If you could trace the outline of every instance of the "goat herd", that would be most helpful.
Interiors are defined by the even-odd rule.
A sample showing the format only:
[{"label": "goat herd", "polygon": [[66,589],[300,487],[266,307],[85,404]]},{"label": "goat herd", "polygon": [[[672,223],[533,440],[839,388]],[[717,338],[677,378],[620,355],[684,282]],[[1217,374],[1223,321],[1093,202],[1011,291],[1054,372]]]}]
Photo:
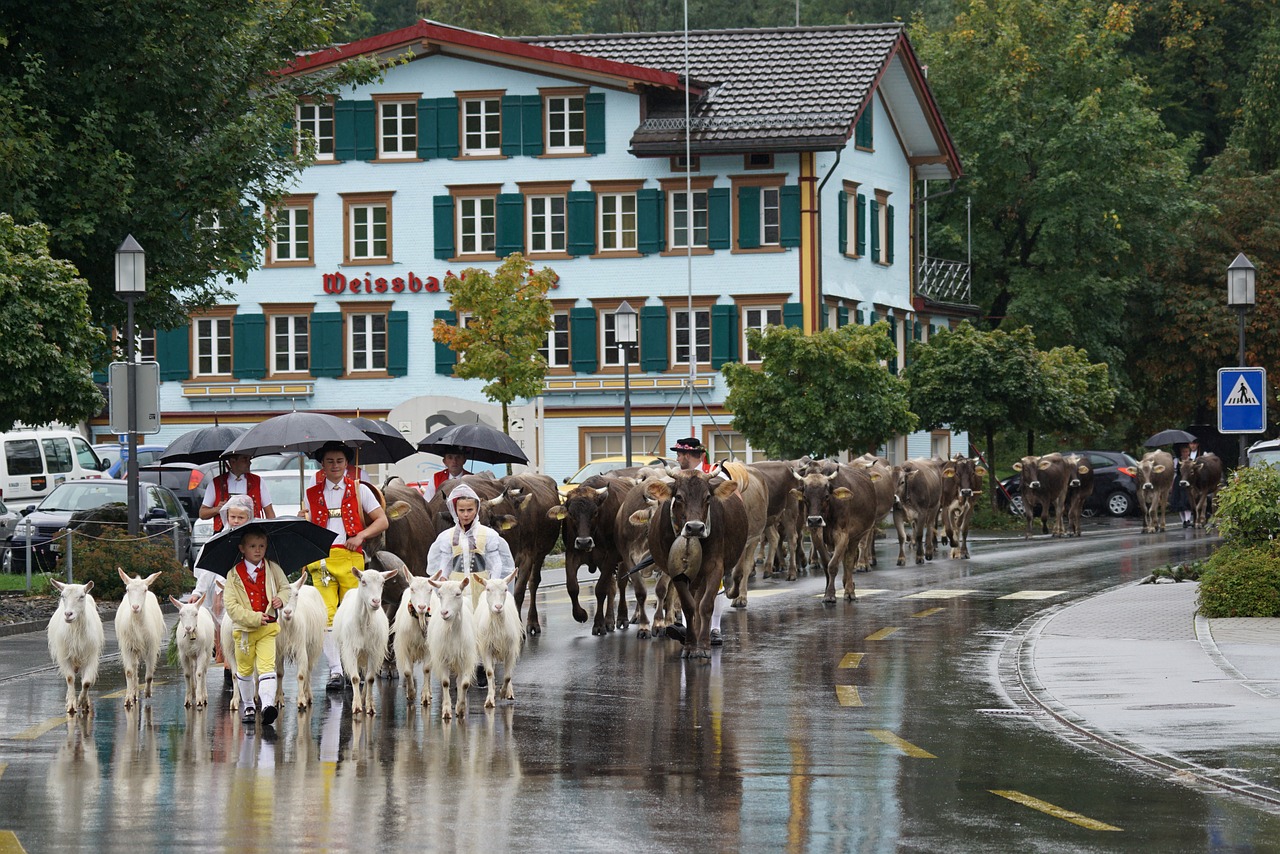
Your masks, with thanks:
[{"label": "goat herd", "polygon": [[[502,698],[513,701],[512,678],[526,635],[542,632],[536,598],[544,561],[561,538],[565,547],[566,586],[575,620],[585,623],[589,616],[579,602],[578,569],[598,573],[593,634],[602,635],[634,624],[641,639],[657,635],[684,615],[684,658],[710,658],[710,616],[721,587],[736,607],[745,607],[758,553],[765,571],[793,581],[807,564],[821,566],[827,578],[823,602],[834,603],[839,572],[845,601],[855,600],[854,574],[875,565],[874,538],[882,520],[891,514],[898,537],[897,565],[905,565],[909,543],[918,565],[934,557],[940,537],[946,537],[952,558],[967,558],[969,523],[986,471],[975,459],[913,459],[896,466],[869,454],[846,463],[810,459],[723,464],[711,473],[648,467],[593,477],[561,497],[553,480],[543,475],[469,476],[446,483],[430,502],[395,478],[382,485],[391,527],[368,552],[369,568],[340,605],[333,626],[344,670],[353,685],[353,714],[374,714],[373,683],[379,671],[393,661],[410,703],[431,704],[430,674],[442,685],[441,717],[465,714],[474,669],[481,663],[489,679],[485,708],[495,706],[495,670],[503,665]],[[458,483],[467,483],[481,498],[480,519],[507,538],[517,565],[516,578],[487,579],[477,574],[444,582],[427,579],[426,554],[441,527],[452,523],[443,502]],[[49,650],[67,684],[66,712],[87,712],[104,644],[103,626],[91,594],[92,585],[56,583],[62,599],[48,626]],[[1080,510],[1092,490],[1092,471],[1086,458],[1054,454],[1019,460],[1028,537],[1038,508],[1057,536],[1080,534]],[[167,640],[159,599],[147,588],[157,577],[131,577],[120,571],[127,588],[114,620],[126,681],[125,706],[151,696],[155,663]],[[289,589],[280,615],[279,657],[298,665],[297,709],[311,706],[310,672],[319,659],[326,620],[324,605],[304,574]],[[179,610],[175,641],[186,679],[186,706],[207,705],[206,674],[216,628],[207,608],[173,599]],[[1134,474],[1145,515],[1144,532],[1161,530],[1175,469],[1169,453],[1146,453]],[[1180,468],[1181,481],[1192,497],[1197,527],[1204,525],[1205,506],[1221,477],[1221,461],[1210,453]],[[649,563],[658,569],[653,620],[647,610]],[[222,648],[231,649],[230,620],[222,620]],[[627,585],[634,591],[634,615],[628,620]],[[806,562],[802,536],[808,531],[811,550]],[[523,623],[520,616],[526,597],[530,604]],[[252,699],[233,696],[232,707]]]}]

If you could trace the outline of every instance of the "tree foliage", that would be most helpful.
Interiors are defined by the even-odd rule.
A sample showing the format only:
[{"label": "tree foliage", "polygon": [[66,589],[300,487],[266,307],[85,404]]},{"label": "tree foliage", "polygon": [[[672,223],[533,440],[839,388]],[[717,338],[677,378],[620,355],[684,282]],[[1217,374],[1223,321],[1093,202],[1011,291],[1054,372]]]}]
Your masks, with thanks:
[{"label": "tree foliage", "polygon": [[918,419],[908,408],[906,385],[881,363],[894,356],[894,345],[887,335],[888,325],[882,321],[870,327],[851,325],[806,336],[799,330],[777,326],[747,332],[747,345],[763,356],[759,369],[739,363],[725,364],[721,370],[730,389],[725,406],[734,413],[733,426],[754,447],[775,458],[793,458],[808,454],[827,456],[846,450],[874,449],[892,437],[913,431]]},{"label": "tree foliage", "polygon": [[91,323],[87,300],[88,286],[70,263],[52,258],[48,249],[48,229],[40,225],[18,226],[10,215],[0,212],[0,338],[9,343],[0,350],[0,371],[7,379],[0,387],[0,433],[10,430],[17,421],[36,427],[54,421],[73,423],[87,419],[100,410],[104,402],[91,377],[91,363],[106,345],[102,331]]},{"label": "tree foliage", "polygon": [[1031,427],[1055,433],[1059,436],[1061,444],[1080,444],[1098,434],[1103,428],[1103,421],[1112,414],[1118,393],[1112,381],[1107,365],[1089,362],[1087,353],[1082,349],[1068,346],[1037,352],[1042,379],[1036,395],[1037,406],[1031,413]]},{"label": "tree foliage", "polygon": [[508,427],[508,405],[518,398],[531,398],[541,393],[547,370],[547,360],[539,351],[553,325],[548,292],[557,286],[558,276],[548,267],[536,272],[520,253],[513,253],[506,258],[494,273],[470,267],[457,276],[447,275],[443,287],[450,295],[450,307],[458,314],[459,323],[453,325],[437,318],[433,328],[434,340],[448,346],[459,355],[454,374],[462,378],[488,380],[483,389],[485,395],[502,406],[504,432]]}]

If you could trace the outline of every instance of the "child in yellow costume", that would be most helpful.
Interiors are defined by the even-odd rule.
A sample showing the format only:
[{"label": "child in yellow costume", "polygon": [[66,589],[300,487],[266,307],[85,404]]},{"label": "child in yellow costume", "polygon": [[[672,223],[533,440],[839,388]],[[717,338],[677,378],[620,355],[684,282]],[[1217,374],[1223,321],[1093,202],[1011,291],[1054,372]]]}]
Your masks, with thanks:
[{"label": "child in yellow costume", "polygon": [[277,716],[276,636],[280,633],[275,611],[284,605],[280,592],[289,582],[278,564],[266,560],[268,537],[260,527],[250,525],[244,528],[239,545],[242,558],[229,572],[224,595],[224,602],[227,619],[232,619],[237,678],[240,682],[240,696],[245,699],[243,721],[250,724],[255,718],[253,675],[255,665],[259,673],[257,691],[262,703],[262,721],[265,726],[273,724]]}]

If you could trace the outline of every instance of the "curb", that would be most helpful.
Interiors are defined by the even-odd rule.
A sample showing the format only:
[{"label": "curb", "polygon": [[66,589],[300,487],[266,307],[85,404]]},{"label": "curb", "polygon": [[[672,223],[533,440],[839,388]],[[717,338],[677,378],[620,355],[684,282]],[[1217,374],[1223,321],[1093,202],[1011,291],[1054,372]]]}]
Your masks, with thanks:
[{"label": "curb", "polygon": [[43,630],[48,624],[47,620],[41,621],[19,622],[2,625],[0,625],[0,638],[21,634],[29,633]]},{"label": "curb", "polygon": [[1209,620],[1197,612],[1195,616],[1195,629],[1197,639],[1206,655],[1230,678],[1256,694],[1269,699],[1280,698],[1280,693],[1250,679],[1227,660],[1218,647],[1213,637]]}]

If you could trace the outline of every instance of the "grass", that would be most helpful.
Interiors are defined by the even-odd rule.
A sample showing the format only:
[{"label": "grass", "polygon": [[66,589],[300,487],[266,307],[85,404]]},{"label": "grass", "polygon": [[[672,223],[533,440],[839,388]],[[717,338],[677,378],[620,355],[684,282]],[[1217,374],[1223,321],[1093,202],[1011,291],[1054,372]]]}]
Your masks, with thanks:
[{"label": "grass", "polygon": [[[26,592],[26,577],[25,573],[0,574],[0,592]],[[37,595],[46,595],[52,586],[43,574],[34,574],[32,578],[32,592]]]}]

